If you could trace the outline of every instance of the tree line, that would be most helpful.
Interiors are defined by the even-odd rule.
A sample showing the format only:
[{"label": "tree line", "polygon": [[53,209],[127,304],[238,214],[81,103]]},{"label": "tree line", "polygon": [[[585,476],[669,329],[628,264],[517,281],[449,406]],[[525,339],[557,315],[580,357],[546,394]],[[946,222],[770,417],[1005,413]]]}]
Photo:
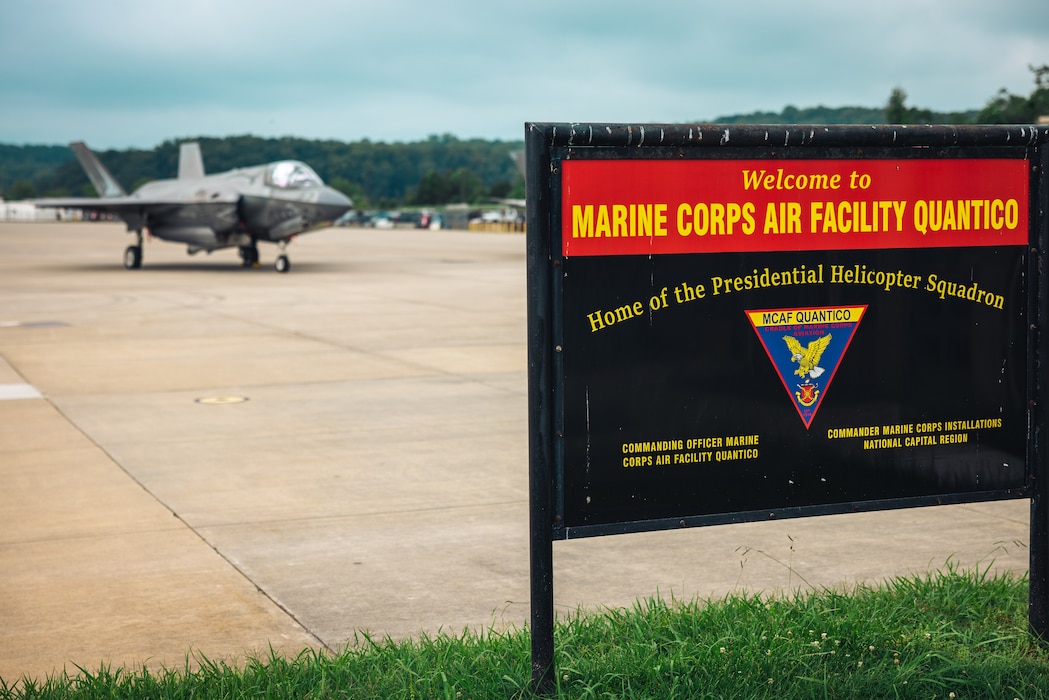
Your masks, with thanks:
[{"label": "tree line", "polygon": [[[405,204],[441,204],[451,202],[478,202],[490,197],[524,196],[524,182],[511,157],[513,151],[523,149],[523,142],[456,139],[453,135],[432,136],[423,141],[408,143],[388,143],[365,140],[349,143],[330,140],[309,140],[295,137],[265,138],[247,135],[222,138],[205,137],[166,141],[151,150],[105,150],[96,154],[128,192],[148,181],[176,176],[181,141],[194,140],[200,144],[206,172],[218,172],[285,159],[305,161],[330,185],[348,194],[359,208],[388,208]],[[67,146],[13,146],[0,144],[0,195],[10,200],[37,197],[95,196],[95,192]]]},{"label": "tree line", "polygon": [[[348,142],[294,138],[263,138],[249,135],[220,138],[206,137],[166,141],[151,150],[106,150],[97,155],[128,192],[150,180],[175,177],[180,141],[195,140],[200,143],[207,172],[217,172],[283,159],[296,159],[310,164],[327,183],[352,197],[358,209],[399,207],[403,205],[430,206],[461,202],[475,204],[502,197],[524,198],[524,181],[510,154],[524,147],[521,141],[462,140],[448,133],[417,142],[391,143],[366,141]],[[1014,95],[1002,88],[982,109],[944,113],[907,106],[907,93],[901,88],[894,89],[884,107],[819,107],[801,109],[788,105],[780,113],[764,112],[718,117],[715,123],[826,124],[977,124],[1032,123],[1049,114],[1049,65],[1030,66],[1035,85],[1031,95]],[[94,190],[66,146],[0,145],[0,197],[11,200],[39,197],[95,196]]]},{"label": "tree line", "polygon": [[1049,65],[1029,66],[1036,86],[1030,95],[1013,95],[1003,88],[980,109],[951,112],[940,112],[906,105],[908,94],[901,86],[893,89],[885,106],[879,108],[857,107],[819,107],[801,109],[789,105],[780,113],[760,111],[741,115],[717,117],[715,123],[738,124],[846,124],[855,125],[878,124],[1035,124],[1039,117],[1049,116]]}]

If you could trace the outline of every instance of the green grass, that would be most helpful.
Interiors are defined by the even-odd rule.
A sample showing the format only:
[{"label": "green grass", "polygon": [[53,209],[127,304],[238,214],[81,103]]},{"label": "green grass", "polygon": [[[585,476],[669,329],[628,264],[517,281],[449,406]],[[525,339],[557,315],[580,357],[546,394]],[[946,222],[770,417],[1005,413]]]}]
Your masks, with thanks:
[{"label": "green grass", "polygon": [[[783,597],[736,595],[717,601],[689,602],[650,599],[629,609],[577,614],[559,621],[556,631],[557,696],[573,698],[1049,698],[1049,649],[1027,632],[1027,580],[980,571],[959,571],[950,565],[944,572],[921,577],[899,578],[875,588],[864,587],[845,593],[826,591]],[[422,640],[377,642],[361,635],[354,646],[335,656],[310,649],[291,659],[274,654],[236,667],[197,656],[180,669],[130,671],[110,668],[0,684],[0,698],[475,698],[530,698],[530,640],[526,629],[503,632],[444,634]]]}]

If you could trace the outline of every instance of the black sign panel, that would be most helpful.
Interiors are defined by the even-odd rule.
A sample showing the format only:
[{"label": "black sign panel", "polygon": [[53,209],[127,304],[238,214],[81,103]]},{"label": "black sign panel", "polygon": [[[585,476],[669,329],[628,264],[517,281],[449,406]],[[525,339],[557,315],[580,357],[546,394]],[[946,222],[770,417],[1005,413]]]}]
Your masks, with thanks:
[{"label": "black sign panel", "polygon": [[1031,498],[1030,624],[1036,634],[1049,639],[1049,494],[1043,468],[1049,398],[1044,329],[1049,323],[1049,126],[874,127],[567,124],[527,124],[529,421],[531,604],[533,686],[548,691],[553,679],[553,539],[633,531],[994,499]]},{"label": "black sign panel", "polygon": [[698,128],[658,127],[659,141],[652,143],[653,127],[576,125],[545,131],[542,154],[530,143],[530,397],[533,410],[533,471],[540,460],[550,479],[549,527],[556,538],[848,511],[1021,497],[1030,495],[1034,335],[1040,222],[1039,135],[1025,130],[1029,143],[1019,146],[1008,128],[960,139],[957,130],[928,128],[920,134],[841,129],[782,134],[785,146],[773,149],[759,128],[714,129],[715,140]]},{"label": "black sign panel", "polygon": [[[604,257],[564,259],[564,526],[568,528],[756,511],[764,518],[783,508],[1022,489],[1026,478],[1026,248],[998,248]],[[694,288],[717,277],[761,279],[765,271],[808,275],[812,281],[695,298]],[[910,287],[844,283],[845,273],[899,271],[914,278]],[[642,299],[644,312],[594,331],[589,315],[595,310],[619,308]],[[939,280],[963,280],[962,287],[992,289],[1002,308],[948,295]],[[795,338],[803,349],[828,336],[828,349],[806,374],[784,338]],[[816,385],[818,412],[806,413],[798,394]],[[782,323],[768,326],[752,323],[748,311]],[[649,301],[666,293],[668,306],[652,312]]]}]

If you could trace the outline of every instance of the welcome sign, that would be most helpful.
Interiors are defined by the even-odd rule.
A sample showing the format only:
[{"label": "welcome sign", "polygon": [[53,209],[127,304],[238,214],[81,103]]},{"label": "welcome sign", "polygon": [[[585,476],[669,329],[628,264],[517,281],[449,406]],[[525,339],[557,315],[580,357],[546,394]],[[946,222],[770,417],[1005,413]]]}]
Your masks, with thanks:
[{"label": "welcome sign", "polygon": [[910,504],[1020,496],[1027,486],[1027,411],[1031,220],[1030,155],[1027,149],[799,149],[737,146],[733,149],[669,149],[570,147],[551,150],[550,248],[552,297],[559,300],[549,341],[556,354],[555,538]]},{"label": "welcome sign", "polygon": [[1049,325],[1049,126],[911,127],[527,124],[532,685],[540,691],[553,688],[553,539],[868,510],[1015,498],[1031,498],[1030,620],[1032,632],[1049,639],[1049,486],[1043,472],[1049,393],[1045,328]]}]

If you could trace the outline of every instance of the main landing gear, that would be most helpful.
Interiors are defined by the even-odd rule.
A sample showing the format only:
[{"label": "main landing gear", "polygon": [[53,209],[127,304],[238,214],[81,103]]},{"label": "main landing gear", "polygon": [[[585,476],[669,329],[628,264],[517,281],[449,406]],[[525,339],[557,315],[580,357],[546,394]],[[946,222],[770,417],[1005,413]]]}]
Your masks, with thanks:
[{"label": "main landing gear", "polygon": [[142,236],[141,232],[137,232],[137,240],[136,244],[127,247],[124,253],[124,267],[129,270],[141,268],[142,262]]},{"label": "main landing gear", "polygon": [[259,255],[257,247],[253,241],[250,245],[242,246],[239,249],[240,255],[242,259],[242,266],[246,268],[259,266]]},{"label": "main landing gear", "polygon": [[126,269],[137,269],[141,268],[142,260],[142,250],[140,246],[133,245],[127,247],[124,253],[124,265]]},{"label": "main landing gear", "polygon": [[[258,249],[254,241],[250,245],[240,246],[239,251],[242,261],[242,266],[246,268],[259,267],[259,254]],[[280,249],[280,253],[276,259],[274,265],[274,269],[280,273],[286,273],[291,269],[290,261],[285,252],[287,245],[287,241],[279,241],[278,245]]]}]

